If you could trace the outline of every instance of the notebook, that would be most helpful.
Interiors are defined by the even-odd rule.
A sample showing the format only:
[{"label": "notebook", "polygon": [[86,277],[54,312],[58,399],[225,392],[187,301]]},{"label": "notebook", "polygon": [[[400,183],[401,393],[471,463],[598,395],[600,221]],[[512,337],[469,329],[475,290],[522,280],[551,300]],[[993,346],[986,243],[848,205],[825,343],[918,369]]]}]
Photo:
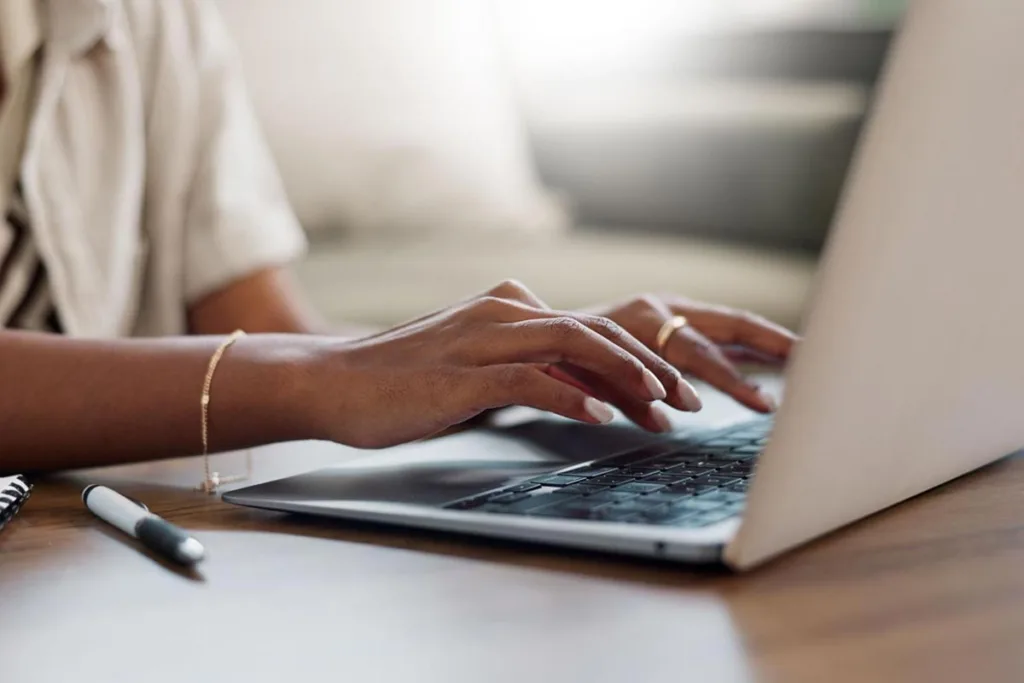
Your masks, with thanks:
[{"label": "notebook", "polygon": [[11,520],[31,493],[31,486],[20,476],[0,477],[0,531]]}]

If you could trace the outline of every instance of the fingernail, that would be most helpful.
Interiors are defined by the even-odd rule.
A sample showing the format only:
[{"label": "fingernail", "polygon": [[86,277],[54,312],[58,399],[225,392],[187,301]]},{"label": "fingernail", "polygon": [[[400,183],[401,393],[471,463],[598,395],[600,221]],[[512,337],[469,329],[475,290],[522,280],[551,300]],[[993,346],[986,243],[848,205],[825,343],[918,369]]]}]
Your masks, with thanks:
[{"label": "fingernail", "polygon": [[757,395],[773,413],[778,409],[778,402],[773,396],[761,388],[757,388]]},{"label": "fingernail", "polygon": [[677,391],[680,401],[685,408],[692,412],[696,412],[702,409],[703,405],[698,393],[694,387],[687,380],[680,378],[677,387]]},{"label": "fingernail", "polygon": [[659,428],[660,432],[664,433],[672,431],[673,427],[670,419],[665,411],[657,405],[651,407],[652,413],[652,418]]},{"label": "fingernail", "polygon": [[648,368],[643,368],[643,380],[646,387],[652,400],[661,400],[667,397],[667,393],[664,387],[654,374]]},{"label": "fingernail", "polygon": [[604,403],[592,397],[587,397],[584,402],[584,408],[587,414],[599,423],[604,424],[611,422],[614,417],[614,413],[610,407]]}]

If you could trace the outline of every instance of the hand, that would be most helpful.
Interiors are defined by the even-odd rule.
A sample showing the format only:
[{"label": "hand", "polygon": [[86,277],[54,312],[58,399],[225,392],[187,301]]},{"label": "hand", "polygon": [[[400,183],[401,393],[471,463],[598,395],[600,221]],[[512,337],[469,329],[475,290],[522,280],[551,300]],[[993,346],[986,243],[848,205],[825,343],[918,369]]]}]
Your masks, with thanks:
[{"label": "hand", "polygon": [[505,282],[485,294],[376,335],[352,341],[318,340],[303,367],[303,403],[308,406],[314,436],[364,448],[384,447],[428,436],[490,409],[514,405],[534,407],[595,425],[612,420],[611,408],[589,394],[579,382],[600,387],[630,406],[634,419],[652,429],[663,431],[668,422],[651,403],[662,399],[683,411],[700,408],[696,393],[676,369],[616,323],[592,314],[553,311],[517,282]]},{"label": "hand", "polygon": [[[677,315],[684,316],[688,323],[669,338],[663,351],[665,359],[678,369],[696,376],[726,393],[747,407],[763,413],[772,412],[776,408],[773,398],[742,375],[733,363],[748,362],[779,364],[786,362],[798,338],[793,333],[754,314],[722,307],[698,303],[669,295],[646,295],[608,306],[600,306],[589,312],[612,319],[652,350],[656,348],[658,332],[666,321]],[[627,413],[643,410],[623,396],[604,395],[605,399],[614,402]]]}]

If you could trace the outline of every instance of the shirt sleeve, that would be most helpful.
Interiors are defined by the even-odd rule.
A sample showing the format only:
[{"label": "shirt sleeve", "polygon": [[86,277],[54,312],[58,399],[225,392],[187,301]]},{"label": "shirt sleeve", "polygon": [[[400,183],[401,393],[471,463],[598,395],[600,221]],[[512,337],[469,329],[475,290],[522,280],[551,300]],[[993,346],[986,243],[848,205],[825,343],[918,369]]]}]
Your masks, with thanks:
[{"label": "shirt sleeve", "polygon": [[238,57],[221,17],[212,3],[202,0],[190,0],[186,5],[191,15],[199,81],[198,96],[197,161],[189,191],[184,242],[184,295],[189,304],[237,280],[262,269],[286,265],[302,256],[307,248],[305,236],[288,202],[283,185],[247,94]]}]

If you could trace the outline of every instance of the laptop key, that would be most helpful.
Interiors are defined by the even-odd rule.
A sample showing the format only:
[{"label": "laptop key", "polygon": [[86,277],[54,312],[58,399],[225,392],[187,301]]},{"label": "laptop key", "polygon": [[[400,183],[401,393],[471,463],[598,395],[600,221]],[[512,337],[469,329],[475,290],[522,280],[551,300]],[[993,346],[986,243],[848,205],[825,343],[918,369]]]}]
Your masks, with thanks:
[{"label": "laptop key", "polygon": [[590,478],[612,473],[617,471],[617,468],[613,467],[587,467],[581,469],[571,470],[563,473],[563,475]]},{"label": "laptop key", "polygon": [[657,500],[653,500],[650,495],[644,495],[631,500],[625,504],[640,512],[666,505],[666,501]]},{"label": "laptop key", "polygon": [[722,488],[723,491],[742,493],[744,493],[748,490],[749,486],[747,480],[741,480],[733,484],[728,485]]},{"label": "laptop key", "polygon": [[584,477],[565,475],[551,475],[543,477],[535,478],[530,483],[546,486],[550,486],[559,487],[566,486],[584,481]]},{"label": "laptop key", "polygon": [[653,483],[665,485],[671,485],[681,483],[692,478],[693,477],[667,473],[657,473],[659,474],[650,475],[640,480],[643,483]]},{"label": "laptop key", "polygon": [[676,505],[695,497],[693,493],[681,491],[675,492],[667,488],[660,491],[648,494],[644,496],[644,500],[652,502],[665,503]]},{"label": "laptop key", "polygon": [[648,524],[649,522],[642,516],[638,514],[629,514],[612,518],[603,516],[602,521],[632,524]]},{"label": "laptop key", "polygon": [[576,484],[565,487],[560,490],[564,493],[569,493],[586,496],[606,490],[610,487],[604,486],[595,486],[585,482],[585,483]]},{"label": "laptop key", "polygon": [[632,499],[637,498],[639,494],[617,490],[607,489],[606,490],[593,494],[589,497],[591,501],[612,503],[615,502],[620,502]]},{"label": "laptop key", "polygon": [[511,504],[500,505],[498,510],[493,511],[514,514],[519,514],[526,513],[541,509],[548,506],[567,502],[574,499],[574,496],[566,495],[559,492],[553,492],[538,494]]},{"label": "laptop key", "polygon": [[671,526],[691,526],[693,521],[698,519],[705,513],[698,511],[683,511],[675,510],[673,515],[654,522],[660,525]]},{"label": "laptop key", "polygon": [[541,487],[541,484],[530,483],[520,484],[509,488],[504,491],[510,493],[514,493],[527,492],[535,490]]},{"label": "laptop key", "polygon": [[701,498],[695,498],[697,499],[688,500],[680,504],[679,508],[682,510],[693,511],[710,511],[722,507],[722,502],[702,500]]},{"label": "laptop key", "polygon": [[736,516],[734,511],[726,509],[720,509],[707,512],[693,519],[694,523],[701,526],[705,526],[725,520],[730,518]]},{"label": "laptop key", "polygon": [[609,521],[634,522],[644,521],[644,519],[637,509],[629,505],[629,503],[617,503],[601,508],[601,519]]},{"label": "laptop key", "polygon": [[710,471],[706,468],[694,468],[688,467],[686,463],[685,463],[666,469],[665,474],[683,477],[695,477],[703,475]]},{"label": "laptop key", "polygon": [[600,485],[615,486],[633,481],[635,477],[615,475],[604,475],[592,479],[588,479],[587,482],[590,485]]},{"label": "laptop key", "polygon": [[666,504],[662,504],[641,511],[640,515],[650,522],[658,522],[665,519],[673,518],[679,516],[679,511],[675,509],[671,506]]},{"label": "laptop key", "polygon": [[708,464],[715,465],[719,467],[724,467],[729,466],[741,461],[741,459],[736,455],[727,451],[726,453],[722,453],[710,455],[705,460]]},{"label": "laptop key", "polygon": [[697,500],[724,503],[732,503],[743,500],[747,497],[742,493],[730,492],[720,490],[716,490],[697,497]]},{"label": "laptop key", "polygon": [[737,477],[727,475],[721,476],[711,475],[707,475],[693,481],[695,482],[693,483],[710,485],[716,487],[729,485],[735,483],[739,480]]},{"label": "laptop key", "polygon": [[550,506],[546,506],[531,513],[531,515],[572,519],[598,519],[600,506],[584,500],[573,500]]},{"label": "laptop key", "polygon": [[665,485],[654,483],[637,482],[625,483],[614,488],[615,491],[624,492],[643,494],[652,493],[661,490]]},{"label": "laptop key", "polygon": [[[713,470],[721,465],[718,463],[710,462],[707,455],[703,455],[700,459],[689,460],[682,463],[682,468],[690,471],[694,471],[702,473],[707,473],[711,470]],[[678,468],[669,467],[667,471],[677,471]]]},{"label": "laptop key", "polygon": [[628,467],[620,469],[620,476],[627,476],[635,478],[641,478],[660,473],[662,469],[655,467]]},{"label": "laptop key", "polygon": [[705,492],[714,490],[718,487],[714,485],[702,482],[699,480],[690,480],[681,484],[669,486],[667,491],[674,493],[684,493],[690,495],[698,495]]}]

